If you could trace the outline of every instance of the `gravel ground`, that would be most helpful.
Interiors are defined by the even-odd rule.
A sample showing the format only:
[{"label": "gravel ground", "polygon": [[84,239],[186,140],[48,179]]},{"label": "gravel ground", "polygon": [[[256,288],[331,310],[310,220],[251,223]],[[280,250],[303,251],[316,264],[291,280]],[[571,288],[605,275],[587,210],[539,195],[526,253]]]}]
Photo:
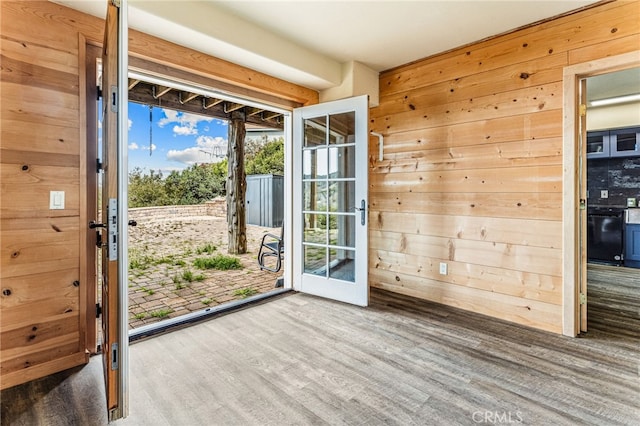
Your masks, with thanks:
[{"label": "gravel ground", "polygon": [[226,219],[208,216],[199,216],[178,219],[147,221],[129,229],[129,327],[133,328],[196,311],[273,290],[276,279],[282,274],[261,271],[257,263],[257,256],[262,236],[268,232],[279,236],[280,229],[247,225],[247,254],[230,256],[239,260],[240,268],[227,270],[199,269],[193,263],[198,258],[212,258],[222,255],[227,256],[227,228]]}]

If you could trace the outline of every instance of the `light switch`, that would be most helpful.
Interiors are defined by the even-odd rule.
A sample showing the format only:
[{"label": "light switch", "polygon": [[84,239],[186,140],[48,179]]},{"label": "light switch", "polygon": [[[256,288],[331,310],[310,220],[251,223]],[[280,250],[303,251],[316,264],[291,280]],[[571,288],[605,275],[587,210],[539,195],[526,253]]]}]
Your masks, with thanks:
[{"label": "light switch", "polygon": [[447,264],[443,262],[442,261],[439,265],[439,273],[442,275],[447,275],[448,271]]},{"label": "light switch", "polygon": [[64,209],[65,207],[65,192],[63,191],[50,191],[50,209]]},{"label": "light switch", "polygon": [[600,193],[600,198],[605,199],[609,198],[608,197],[608,190],[601,190]]}]

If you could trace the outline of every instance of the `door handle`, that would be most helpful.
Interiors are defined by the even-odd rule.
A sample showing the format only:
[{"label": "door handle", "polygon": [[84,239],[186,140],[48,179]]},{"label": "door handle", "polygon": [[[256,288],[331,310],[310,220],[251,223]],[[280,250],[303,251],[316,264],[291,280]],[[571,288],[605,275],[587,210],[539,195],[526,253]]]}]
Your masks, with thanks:
[{"label": "door handle", "polygon": [[97,223],[94,221],[90,221],[89,224],[89,229],[102,228],[106,228],[106,225],[102,223]]},{"label": "door handle", "polygon": [[355,206],[355,210],[360,211],[361,215],[361,225],[363,225],[364,226],[366,222],[366,203],[364,199],[362,201],[361,199],[361,204],[360,208],[356,207]]}]

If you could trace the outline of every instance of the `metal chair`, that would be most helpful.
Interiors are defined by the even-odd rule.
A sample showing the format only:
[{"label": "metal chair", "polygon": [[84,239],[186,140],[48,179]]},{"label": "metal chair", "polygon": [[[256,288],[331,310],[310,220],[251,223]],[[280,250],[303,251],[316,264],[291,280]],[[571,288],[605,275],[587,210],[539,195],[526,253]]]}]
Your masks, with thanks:
[{"label": "metal chair", "polygon": [[[263,236],[258,255],[258,261],[261,270],[272,272],[279,272],[281,268],[284,255],[284,245],[283,241],[284,233],[284,226],[282,226],[280,236],[268,233]],[[275,266],[268,266],[267,261],[272,257],[276,257]]]}]

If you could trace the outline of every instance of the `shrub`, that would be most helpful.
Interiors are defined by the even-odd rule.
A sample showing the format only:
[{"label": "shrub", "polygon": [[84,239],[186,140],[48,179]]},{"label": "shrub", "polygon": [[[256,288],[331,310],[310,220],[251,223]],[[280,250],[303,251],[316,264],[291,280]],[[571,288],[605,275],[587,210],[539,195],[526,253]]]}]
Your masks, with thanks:
[{"label": "shrub", "polygon": [[212,269],[223,270],[242,269],[242,265],[239,259],[234,257],[223,255],[218,255],[214,257],[204,258],[198,258],[194,260],[194,266],[200,269]]}]

